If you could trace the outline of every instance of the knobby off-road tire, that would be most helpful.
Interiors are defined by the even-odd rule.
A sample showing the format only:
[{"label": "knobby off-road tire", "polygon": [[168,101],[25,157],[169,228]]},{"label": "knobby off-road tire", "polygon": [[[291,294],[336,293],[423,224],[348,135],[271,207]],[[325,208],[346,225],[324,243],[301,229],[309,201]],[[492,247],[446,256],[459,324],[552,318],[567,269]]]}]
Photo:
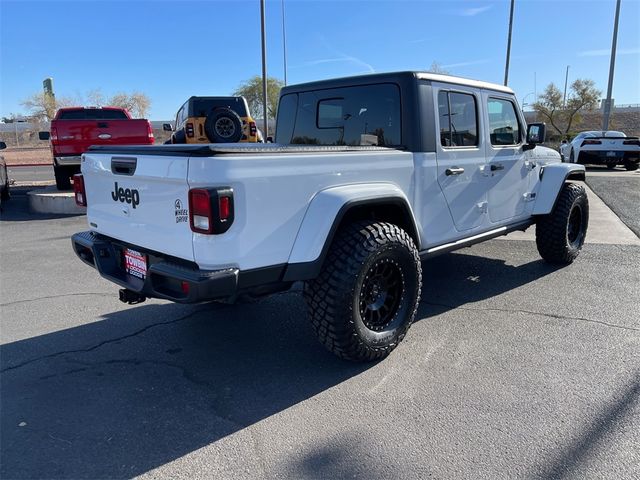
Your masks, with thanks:
[{"label": "knobby off-road tire", "polygon": [[556,205],[551,213],[538,218],[536,226],[536,243],[538,251],[544,260],[553,264],[571,264],[578,255],[585,241],[589,218],[587,194],[583,186],[572,183],[565,183],[559,195]]},{"label": "knobby off-road tire", "polygon": [[421,290],[422,273],[418,251],[411,237],[403,230],[393,224],[369,221],[361,221],[341,228],[331,246],[320,274],[317,278],[305,283],[304,296],[310,311],[311,322],[321,343],[330,351],[344,359],[355,361],[372,361],[384,358],[395,348],[404,337],[415,317]]}]

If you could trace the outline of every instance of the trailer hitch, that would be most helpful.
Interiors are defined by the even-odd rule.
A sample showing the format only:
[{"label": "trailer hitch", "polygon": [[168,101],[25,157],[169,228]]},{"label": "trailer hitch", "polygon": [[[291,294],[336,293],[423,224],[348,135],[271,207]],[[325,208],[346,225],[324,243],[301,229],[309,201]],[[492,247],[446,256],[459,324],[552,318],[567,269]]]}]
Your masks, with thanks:
[{"label": "trailer hitch", "polygon": [[146,296],[140,294],[136,292],[126,289],[119,289],[119,300],[124,303],[131,305],[141,303],[146,300]]}]

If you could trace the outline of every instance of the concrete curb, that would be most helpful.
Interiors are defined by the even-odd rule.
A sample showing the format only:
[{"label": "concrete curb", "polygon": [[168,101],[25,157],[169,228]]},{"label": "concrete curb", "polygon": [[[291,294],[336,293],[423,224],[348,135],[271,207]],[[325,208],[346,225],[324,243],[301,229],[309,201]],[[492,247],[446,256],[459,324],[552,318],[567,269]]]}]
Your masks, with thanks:
[{"label": "concrete curb", "polygon": [[30,210],[37,213],[56,214],[86,214],[86,207],[80,207],[76,205],[73,192],[61,192],[57,190],[55,186],[51,186],[27,192]]}]

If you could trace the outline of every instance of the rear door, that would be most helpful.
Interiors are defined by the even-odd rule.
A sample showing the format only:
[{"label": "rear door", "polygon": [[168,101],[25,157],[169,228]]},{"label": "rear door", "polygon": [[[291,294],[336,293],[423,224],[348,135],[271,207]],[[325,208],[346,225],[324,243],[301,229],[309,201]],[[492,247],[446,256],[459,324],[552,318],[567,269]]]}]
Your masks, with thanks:
[{"label": "rear door", "polygon": [[530,199],[526,196],[529,185],[529,176],[533,166],[530,161],[526,161],[523,149],[525,134],[524,122],[520,117],[518,108],[512,96],[493,92],[483,91],[484,111],[484,121],[487,126],[485,146],[487,161],[487,171],[490,176],[488,195],[488,204],[489,218],[492,223],[500,223],[514,219],[525,213],[525,202]]},{"label": "rear door", "polygon": [[87,195],[87,215],[90,226],[97,232],[136,246],[193,261],[192,235],[188,218],[188,189],[187,176],[189,155],[158,155],[114,154],[90,152],[84,155],[82,167]]},{"label": "rear door", "polygon": [[481,134],[479,118],[481,95],[480,90],[469,87],[433,83],[434,103],[438,105],[437,126],[439,138],[436,143],[437,165],[437,178],[447,203],[456,228],[460,232],[467,232],[481,225],[485,217],[487,202],[486,189],[484,139]]}]

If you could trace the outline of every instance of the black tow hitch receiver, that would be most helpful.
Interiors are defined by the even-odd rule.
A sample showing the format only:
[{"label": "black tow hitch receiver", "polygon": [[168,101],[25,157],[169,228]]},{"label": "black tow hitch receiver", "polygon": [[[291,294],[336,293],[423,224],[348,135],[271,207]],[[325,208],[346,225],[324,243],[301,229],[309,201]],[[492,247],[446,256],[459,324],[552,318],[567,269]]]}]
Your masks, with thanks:
[{"label": "black tow hitch receiver", "polygon": [[126,289],[119,289],[119,300],[124,303],[131,305],[141,303],[147,300],[145,296],[133,291]]}]

